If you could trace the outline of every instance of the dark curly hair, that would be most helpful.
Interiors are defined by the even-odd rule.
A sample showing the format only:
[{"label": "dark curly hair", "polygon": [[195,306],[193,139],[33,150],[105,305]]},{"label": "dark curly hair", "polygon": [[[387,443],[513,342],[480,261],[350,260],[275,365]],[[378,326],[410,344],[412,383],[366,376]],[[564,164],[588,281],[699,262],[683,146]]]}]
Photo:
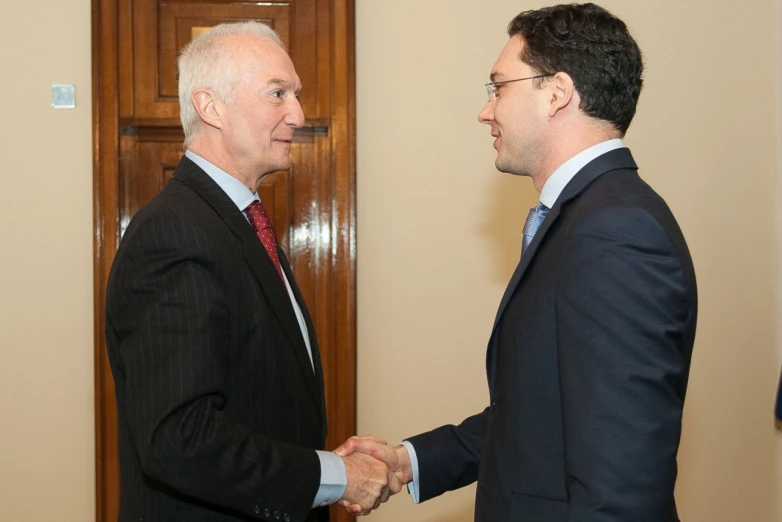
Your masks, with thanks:
[{"label": "dark curly hair", "polygon": [[634,116],[642,87],[643,60],[639,47],[629,33],[625,23],[604,9],[592,3],[560,5],[522,12],[509,23],[508,34],[512,37],[520,35],[526,43],[519,58],[531,67],[536,74],[554,74],[561,71],[567,73],[573,80],[575,88],[580,96],[580,109],[592,117],[612,123],[624,136]]}]

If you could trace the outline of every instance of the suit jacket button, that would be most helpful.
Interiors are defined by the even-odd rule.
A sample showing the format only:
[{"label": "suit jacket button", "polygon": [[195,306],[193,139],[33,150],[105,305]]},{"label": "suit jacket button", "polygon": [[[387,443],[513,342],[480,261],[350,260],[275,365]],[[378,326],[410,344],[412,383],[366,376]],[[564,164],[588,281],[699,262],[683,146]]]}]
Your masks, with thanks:
[{"label": "suit jacket button", "polygon": [[493,412],[496,411],[496,402],[492,401],[490,406],[490,410]]},{"label": "suit jacket button", "polygon": [[270,516],[270,512],[268,508],[267,508],[263,510],[263,515],[266,519],[267,518]]},{"label": "suit jacket button", "polygon": [[279,511],[275,511],[274,514],[274,518],[275,520],[279,520],[281,517],[281,515]]},{"label": "suit jacket button", "polygon": [[260,515],[261,511],[261,510],[260,506],[255,506],[253,511],[255,515]]},{"label": "suit jacket button", "polygon": [[291,519],[289,514],[285,513],[287,514],[284,514],[284,518],[283,516],[285,522],[290,522]]}]

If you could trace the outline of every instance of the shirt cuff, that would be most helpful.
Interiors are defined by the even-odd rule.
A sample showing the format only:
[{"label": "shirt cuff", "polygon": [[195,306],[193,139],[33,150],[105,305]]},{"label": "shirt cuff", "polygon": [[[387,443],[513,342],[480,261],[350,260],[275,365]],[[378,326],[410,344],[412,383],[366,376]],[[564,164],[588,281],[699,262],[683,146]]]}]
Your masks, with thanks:
[{"label": "shirt cuff", "polygon": [[420,497],[419,474],[418,462],[416,452],[412,444],[406,440],[401,443],[407,449],[411,463],[413,479],[407,486],[408,487],[408,491],[414,503],[418,504]]},{"label": "shirt cuff", "polygon": [[342,458],[334,453],[325,451],[316,451],[320,461],[321,473],[321,479],[320,486],[313,503],[313,508],[320,507],[335,503],[341,499],[347,488],[347,474],[345,464]]}]

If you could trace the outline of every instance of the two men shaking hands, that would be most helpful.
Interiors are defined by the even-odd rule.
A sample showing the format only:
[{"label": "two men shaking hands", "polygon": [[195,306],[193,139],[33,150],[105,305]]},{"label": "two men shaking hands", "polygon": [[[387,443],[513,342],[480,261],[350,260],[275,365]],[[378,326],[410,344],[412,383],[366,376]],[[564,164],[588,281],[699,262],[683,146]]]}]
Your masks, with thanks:
[{"label": "two men shaking hands", "polygon": [[697,317],[695,275],[686,242],[666,203],[638,176],[638,167],[622,140],[632,120],[641,91],[643,66],[640,50],[623,22],[595,4],[568,4],[521,12],[508,26],[508,40],[490,73],[486,104],[477,118],[492,131],[498,171],[530,177],[541,198],[524,225],[522,254],[499,307],[487,348],[488,407],[457,425],[445,425],[392,446],[372,436],[352,437],[334,452],[324,451],[326,431],[322,368],[312,322],[283,250],[279,248],[256,187],[265,174],[289,168],[293,133],[305,123],[298,95],[302,83],[277,34],[261,22],[217,25],[188,44],[179,57],[179,95],[185,152],[167,186],[135,215],[124,234],[111,269],[106,297],[106,336],[118,407],[121,484],[120,521],[242,521],[327,522],[327,505],[338,502],[352,514],[367,514],[407,485],[415,503],[477,481],[476,522],[678,522],[674,492],[682,415]]}]

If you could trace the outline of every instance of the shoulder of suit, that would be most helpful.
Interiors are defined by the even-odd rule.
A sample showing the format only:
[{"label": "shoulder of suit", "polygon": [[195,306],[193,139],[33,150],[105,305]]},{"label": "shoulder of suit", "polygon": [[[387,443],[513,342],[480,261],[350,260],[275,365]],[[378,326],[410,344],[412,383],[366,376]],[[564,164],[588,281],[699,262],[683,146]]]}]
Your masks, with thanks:
[{"label": "shoulder of suit", "polygon": [[226,225],[210,205],[203,200],[196,192],[186,185],[172,180],[164,189],[138,210],[129,223],[126,234],[132,234],[142,231],[164,235],[174,233],[187,237],[201,237],[207,239],[211,236],[224,236],[228,231]]}]

